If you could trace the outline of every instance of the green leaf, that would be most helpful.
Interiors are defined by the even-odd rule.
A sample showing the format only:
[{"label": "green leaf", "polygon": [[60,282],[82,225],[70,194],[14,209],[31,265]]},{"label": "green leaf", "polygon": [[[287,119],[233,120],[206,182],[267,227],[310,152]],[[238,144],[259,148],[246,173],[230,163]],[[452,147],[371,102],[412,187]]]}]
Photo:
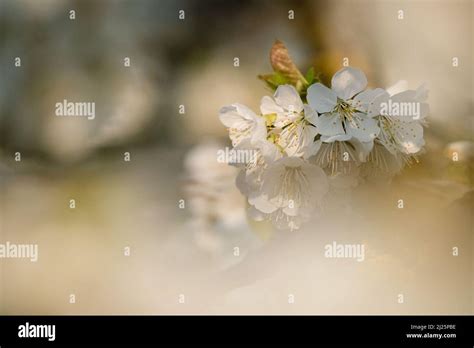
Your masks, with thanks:
[{"label": "green leaf", "polygon": [[308,85],[310,85],[314,82],[315,76],[314,67],[310,67],[312,68],[309,68],[305,76],[306,82],[307,80]]},{"label": "green leaf", "polygon": [[258,76],[258,78],[266,82],[269,87],[275,91],[277,87],[281,85],[287,84],[291,84],[291,82],[289,78],[283,74],[279,72],[274,72],[273,74],[261,75]]}]

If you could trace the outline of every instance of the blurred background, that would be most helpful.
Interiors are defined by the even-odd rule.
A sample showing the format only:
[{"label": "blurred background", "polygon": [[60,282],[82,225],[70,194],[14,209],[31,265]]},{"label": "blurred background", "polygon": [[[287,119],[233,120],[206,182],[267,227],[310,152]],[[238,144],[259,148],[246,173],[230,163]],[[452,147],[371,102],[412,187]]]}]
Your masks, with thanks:
[{"label": "blurred background", "polygon": [[[175,313],[440,314],[474,313],[473,210],[473,2],[469,0],[384,1],[214,0],[195,1],[101,0],[0,0],[0,242],[39,244],[39,260],[0,259],[0,314],[171,314]],[[387,87],[406,79],[411,89],[427,84],[431,113],[425,134],[426,150],[419,164],[407,169],[388,187],[363,187],[353,194],[351,210],[328,215],[299,232],[280,231],[247,220],[244,199],[235,187],[236,168],[216,162],[216,150],[231,145],[217,115],[221,106],[238,101],[258,111],[261,96],[271,94],[256,75],[272,71],[267,54],[276,38],[284,42],[302,72],[313,65],[327,84],[347,57],[350,65],[366,71],[370,86]],[[325,243],[365,243],[366,261],[324,259]],[[55,117],[55,103],[64,101],[95,101],[96,119]],[[399,198],[404,198],[406,209],[396,209]],[[397,294],[404,294],[405,303],[397,303]],[[459,152],[459,161],[452,162],[452,152]],[[459,247],[459,256],[452,256],[452,247]],[[71,199],[76,200],[76,209],[68,207]],[[130,58],[130,67],[123,66],[125,57]],[[234,58],[239,57],[240,67],[234,67]],[[130,153],[130,161],[124,161],[124,153]],[[22,66],[14,66],[18,56]],[[73,293],[77,302],[68,301]],[[289,305],[289,294],[296,300]],[[14,161],[18,152],[22,161]]]}]

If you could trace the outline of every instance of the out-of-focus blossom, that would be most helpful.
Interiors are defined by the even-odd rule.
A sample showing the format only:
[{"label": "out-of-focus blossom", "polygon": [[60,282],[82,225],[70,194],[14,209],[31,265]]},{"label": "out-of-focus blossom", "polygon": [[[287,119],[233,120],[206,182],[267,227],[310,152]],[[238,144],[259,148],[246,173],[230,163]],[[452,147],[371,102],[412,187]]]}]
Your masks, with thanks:
[{"label": "out-of-focus blossom", "polygon": [[295,157],[284,157],[277,161],[270,164],[263,174],[260,186],[255,196],[248,201],[257,209],[264,214],[271,214],[275,223],[279,226],[287,226],[291,229],[295,229],[300,227],[302,221],[308,220],[318,207],[322,199],[328,190],[328,184],[326,175],[320,167],[310,164],[299,158]]},{"label": "out-of-focus blossom", "polygon": [[471,163],[474,159],[474,142],[465,140],[466,141],[458,141],[450,143],[446,146],[444,152],[447,157],[452,161],[457,161],[467,163]]},{"label": "out-of-focus blossom", "polygon": [[[247,218],[247,205],[244,198],[235,185],[237,175],[239,171],[237,167],[216,161],[217,153],[224,146],[218,142],[209,140],[194,146],[186,155],[184,162],[184,194],[186,209],[190,212],[184,228],[192,233],[196,245],[210,256],[219,260],[220,268],[224,269],[241,261],[246,254],[259,247],[261,242],[257,235],[250,230]],[[235,257],[233,250],[238,245],[240,257]]]}]

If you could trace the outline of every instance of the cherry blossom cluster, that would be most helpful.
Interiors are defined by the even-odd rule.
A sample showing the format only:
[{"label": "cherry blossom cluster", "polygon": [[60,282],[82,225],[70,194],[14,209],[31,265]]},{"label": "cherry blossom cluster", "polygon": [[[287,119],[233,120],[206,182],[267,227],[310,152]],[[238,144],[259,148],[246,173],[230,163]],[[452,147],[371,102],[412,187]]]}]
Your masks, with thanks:
[{"label": "cherry blossom cluster", "polygon": [[414,91],[406,89],[403,82],[385,90],[381,88],[369,89],[365,74],[357,68],[346,67],[336,72],[332,78],[330,88],[315,80],[312,73],[310,78],[304,78],[300,73],[296,79],[287,79],[275,84],[273,97],[265,96],[261,99],[260,112],[256,113],[244,105],[237,103],[222,107],[219,114],[220,121],[227,127],[234,149],[254,151],[255,155],[250,162],[242,164],[236,185],[247,198],[249,216],[256,220],[270,220],[279,228],[297,229],[313,216],[319,214],[324,207],[324,203],[333,188],[354,189],[360,182],[382,177],[391,178],[406,165],[418,161],[417,156],[424,147],[423,129],[428,111],[427,92],[423,85]]}]

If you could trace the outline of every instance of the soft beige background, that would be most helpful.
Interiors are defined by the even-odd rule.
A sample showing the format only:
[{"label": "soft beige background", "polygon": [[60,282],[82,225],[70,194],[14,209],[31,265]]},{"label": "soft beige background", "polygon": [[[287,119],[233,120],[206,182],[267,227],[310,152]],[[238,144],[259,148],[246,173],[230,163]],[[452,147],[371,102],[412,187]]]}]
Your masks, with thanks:
[{"label": "soft beige background", "polygon": [[[472,1],[281,1],[230,2],[142,1],[20,1],[6,0],[0,4],[0,20],[4,20],[6,30],[0,40],[2,67],[0,110],[0,242],[39,243],[39,261],[0,259],[0,314],[210,313],[407,314],[474,313],[472,145],[450,145],[457,141],[472,141],[473,100],[472,73]],[[431,122],[426,132],[427,152],[417,166],[408,169],[389,187],[362,186],[352,197],[350,210],[330,211],[298,233],[272,231],[268,225],[249,223],[245,216],[245,202],[233,185],[234,169],[215,162],[215,149],[228,144],[224,127],[218,122],[217,111],[224,104],[239,101],[257,109],[261,97],[269,93],[254,76],[269,71],[268,51],[276,37],[284,41],[302,70],[314,64],[326,80],[341,67],[343,57],[365,70],[372,85],[388,86],[403,78],[414,88],[425,82],[430,90]],[[54,118],[52,105],[64,98],[97,101],[97,119],[93,121]],[[324,259],[324,245],[333,242],[366,244],[366,261]],[[458,164],[449,160],[449,146],[463,153]],[[188,20],[179,23],[175,11],[185,7]],[[76,8],[79,16],[73,23],[66,17],[69,8]],[[11,67],[12,57],[22,56],[23,68]],[[132,68],[123,69],[123,56],[132,56]],[[22,163],[13,162],[14,152],[22,151]],[[67,208],[71,197],[78,201],[75,211]],[[122,161],[124,151],[131,151],[132,162]],[[295,9],[295,21],[287,20],[288,9]],[[403,211],[395,207],[400,197],[406,202]],[[241,66],[235,69],[232,64],[234,56],[240,57]],[[186,105],[186,115],[176,113],[179,104]],[[450,64],[453,56],[460,57],[457,69]],[[178,209],[179,199],[186,199],[186,209]],[[76,294],[76,304],[68,304],[69,294]],[[131,247],[131,257],[122,255],[125,246]],[[397,304],[397,295],[403,293],[406,303]],[[452,257],[453,246],[459,247],[460,256]],[[178,303],[179,294],[185,294],[186,304]],[[295,295],[295,304],[288,304],[288,294]],[[404,20],[397,19],[399,9],[404,10]],[[240,256],[234,256],[234,247],[240,247]]]}]

